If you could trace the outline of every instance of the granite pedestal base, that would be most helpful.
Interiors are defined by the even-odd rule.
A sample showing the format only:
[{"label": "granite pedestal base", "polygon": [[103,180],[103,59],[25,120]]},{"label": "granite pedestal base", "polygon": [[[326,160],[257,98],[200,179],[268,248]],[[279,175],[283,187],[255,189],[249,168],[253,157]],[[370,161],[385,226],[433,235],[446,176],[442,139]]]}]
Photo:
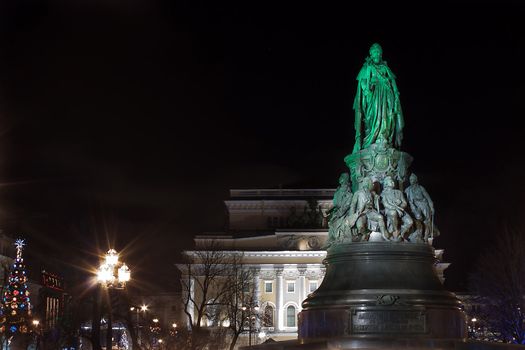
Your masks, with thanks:
[{"label": "granite pedestal base", "polygon": [[327,268],[326,275],[320,287],[303,302],[303,310],[299,315],[299,341],[306,341],[312,339],[332,339],[336,337],[350,337],[358,339],[375,338],[399,338],[462,339],[467,335],[466,320],[459,301],[454,294],[445,290],[434,270],[435,259],[433,248],[426,244],[379,242],[364,242],[338,245],[329,249],[325,262]]}]

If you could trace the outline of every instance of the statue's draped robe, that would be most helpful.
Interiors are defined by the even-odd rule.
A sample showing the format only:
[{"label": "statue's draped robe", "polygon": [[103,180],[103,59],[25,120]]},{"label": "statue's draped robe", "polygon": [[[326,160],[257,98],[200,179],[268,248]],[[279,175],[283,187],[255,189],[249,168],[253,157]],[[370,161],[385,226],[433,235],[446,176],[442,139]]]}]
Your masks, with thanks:
[{"label": "statue's draped robe", "polygon": [[400,146],[404,124],[397,88],[395,81],[395,77],[384,61],[378,64],[374,64],[369,57],[357,77],[358,83],[356,96],[354,102],[355,117],[356,143],[354,147],[354,152],[361,150],[378,141],[388,143],[389,145]]}]

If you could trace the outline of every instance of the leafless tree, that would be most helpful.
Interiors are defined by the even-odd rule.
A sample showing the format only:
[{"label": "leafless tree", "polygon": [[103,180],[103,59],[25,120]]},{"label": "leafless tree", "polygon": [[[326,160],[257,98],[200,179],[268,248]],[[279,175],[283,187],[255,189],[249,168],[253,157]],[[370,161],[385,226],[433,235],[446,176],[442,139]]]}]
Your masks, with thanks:
[{"label": "leafless tree", "polygon": [[237,254],[231,257],[230,269],[227,280],[227,291],[223,297],[224,315],[226,318],[231,337],[229,349],[233,350],[240,335],[246,332],[250,332],[249,336],[251,336],[251,331],[254,330],[255,326],[258,321],[258,311],[259,305],[257,304],[255,280],[255,273],[254,269],[249,267],[244,264],[242,254]]},{"label": "leafless tree", "polygon": [[225,340],[221,337],[222,327],[207,327],[209,326],[218,326],[220,321],[219,317],[223,303],[224,296],[228,293],[229,288],[227,284],[228,277],[231,272],[231,259],[229,254],[221,249],[221,246],[212,240],[207,246],[195,251],[186,252],[186,263],[177,265],[181,273],[181,285],[183,294],[184,312],[188,318],[189,330],[187,342],[187,347],[193,350],[207,348],[212,342],[216,347],[219,340]]},{"label": "leafless tree", "polygon": [[495,334],[503,341],[512,343],[525,344],[525,249],[525,232],[505,230],[501,235],[497,237],[497,241],[486,253],[482,255],[477,265],[476,272],[471,276],[470,283],[471,292],[475,295],[480,306],[479,315],[480,320]]}]

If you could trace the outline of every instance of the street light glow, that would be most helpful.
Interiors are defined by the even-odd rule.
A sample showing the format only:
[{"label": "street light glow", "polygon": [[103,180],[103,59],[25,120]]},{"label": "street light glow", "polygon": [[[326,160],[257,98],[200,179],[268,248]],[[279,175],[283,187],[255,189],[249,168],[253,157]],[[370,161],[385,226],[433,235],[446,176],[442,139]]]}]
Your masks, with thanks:
[{"label": "street light glow", "polygon": [[130,279],[130,270],[125,263],[118,269],[118,278],[120,281],[125,283],[129,281]]},{"label": "street light glow", "polygon": [[148,310],[148,306],[144,304],[141,306],[141,311],[145,312],[146,311]]},{"label": "street light glow", "polygon": [[32,323],[34,326],[38,326],[40,322],[38,321],[40,320],[33,320]]},{"label": "street light glow", "polygon": [[99,267],[99,269],[97,273],[98,281],[103,283],[112,282],[114,279],[111,266],[108,265],[108,264],[104,264]]},{"label": "street light glow", "polygon": [[131,272],[128,266],[124,263],[119,263],[119,256],[115,249],[110,249],[105,256],[104,262],[100,265],[97,274],[97,278],[98,282],[102,284],[107,288],[124,288],[126,283],[130,281],[131,276]]},{"label": "street light glow", "polygon": [[110,249],[106,254],[105,258],[106,262],[106,264],[111,265],[113,266],[117,264],[118,262],[119,257],[115,249]]},{"label": "street light glow", "polygon": [[154,318],[152,321],[155,323],[158,323],[159,321],[159,319],[158,318]]}]

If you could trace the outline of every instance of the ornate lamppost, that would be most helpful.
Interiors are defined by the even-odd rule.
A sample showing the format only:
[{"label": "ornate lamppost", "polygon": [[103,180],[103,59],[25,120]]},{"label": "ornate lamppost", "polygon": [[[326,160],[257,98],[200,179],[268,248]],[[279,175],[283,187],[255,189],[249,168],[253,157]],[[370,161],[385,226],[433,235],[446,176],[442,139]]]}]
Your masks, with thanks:
[{"label": "ornate lamppost", "polygon": [[252,334],[256,333],[257,331],[256,327],[257,328],[256,324],[259,310],[260,309],[257,303],[250,303],[246,304],[241,307],[243,314],[242,313],[243,318],[247,323],[248,321],[249,342],[249,346],[252,346]]},{"label": "ornate lamppost", "polygon": [[34,327],[33,331],[35,336],[35,344],[36,342],[35,349],[38,350],[40,347],[40,338],[41,334],[40,321],[36,319],[35,318],[32,322],[33,327]]},{"label": "ornate lamppost", "polygon": [[124,289],[131,276],[131,271],[125,263],[119,261],[119,256],[116,250],[110,249],[106,254],[97,272],[97,278],[99,285],[107,291],[107,302],[108,312],[106,346],[106,350],[110,350],[112,347],[112,311],[111,298],[110,294],[112,289]]},{"label": "ornate lamppost", "polygon": [[141,328],[140,321],[140,312],[142,312],[145,314],[148,310],[148,306],[144,304],[140,306],[132,306],[130,307],[130,311],[135,311],[136,317],[135,325],[137,341],[138,344],[141,345],[141,341],[140,328]]}]

